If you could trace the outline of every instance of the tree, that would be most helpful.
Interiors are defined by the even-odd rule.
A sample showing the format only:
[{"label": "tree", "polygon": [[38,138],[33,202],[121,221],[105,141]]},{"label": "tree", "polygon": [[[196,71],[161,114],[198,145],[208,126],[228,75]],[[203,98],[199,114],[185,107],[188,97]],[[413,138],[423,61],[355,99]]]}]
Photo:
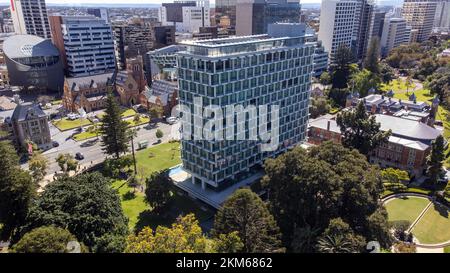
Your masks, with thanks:
[{"label": "tree", "polygon": [[154,233],[150,227],[146,227],[136,235],[132,234],[127,238],[125,252],[128,253],[204,253],[211,252],[211,242],[204,236],[197,220],[193,214],[188,214],[187,216],[179,217],[176,222],[172,224],[171,228],[160,226],[159,225]]},{"label": "tree", "polygon": [[414,85],[412,78],[409,76],[408,76],[405,81],[405,85],[407,89],[407,90],[406,94],[409,95],[409,89],[415,86]]},{"label": "tree", "polygon": [[350,48],[343,44],[338,47],[334,56],[333,61],[331,66],[332,76],[332,88],[339,88],[337,89],[347,88],[348,81],[349,81],[351,73],[351,65],[354,61],[354,56]]},{"label": "tree", "polygon": [[36,195],[36,183],[33,182],[32,178],[28,172],[21,169],[19,163],[19,159],[13,147],[10,142],[0,141],[0,170],[0,223],[4,225],[0,230],[0,240],[4,240],[7,241],[12,236],[16,234],[17,228],[21,226],[24,222],[30,206]]},{"label": "tree", "polygon": [[338,235],[328,235],[319,238],[317,246],[318,252],[325,253],[351,253],[353,252],[351,248],[351,246],[349,242],[345,240],[344,236],[340,235],[336,234]]},{"label": "tree", "polygon": [[382,62],[380,66],[381,78],[382,82],[385,83],[390,83],[394,78],[395,80],[395,72],[387,63],[383,62]]},{"label": "tree", "polygon": [[408,173],[409,172],[398,169],[390,168],[388,168],[381,171],[381,172],[384,188],[387,190],[391,190],[395,192],[405,190],[407,187],[402,183],[409,182],[410,178]]},{"label": "tree", "polygon": [[161,142],[162,137],[163,139],[164,133],[161,131],[163,130],[158,129],[155,134],[158,139],[159,142]]},{"label": "tree", "polygon": [[43,180],[47,173],[48,163],[48,159],[38,152],[34,152],[29,161],[29,169],[31,173],[33,180],[37,183]]},{"label": "tree", "polygon": [[377,37],[373,37],[370,42],[366,55],[366,57],[363,63],[363,68],[378,76],[380,73],[379,56],[380,58],[380,42],[378,38]]},{"label": "tree", "polygon": [[[390,236],[377,229],[383,227],[381,224],[375,225],[374,230],[369,230],[368,218],[381,206],[378,201],[383,189],[380,172],[378,168],[368,163],[366,157],[355,150],[348,149],[339,144],[325,142],[324,144],[306,150],[299,147],[285,153],[274,159],[268,159],[265,163],[265,175],[262,182],[269,195],[269,207],[281,230],[284,245],[292,252],[313,252],[318,238],[329,226],[331,219],[340,218],[347,223],[356,235],[363,236],[367,241],[372,240],[372,233],[381,236]],[[376,241],[388,241],[383,238],[376,237]],[[387,214],[385,219],[387,224]]]},{"label": "tree", "polygon": [[155,119],[159,118],[163,115],[164,111],[164,109],[159,105],[154,105],[149,109],[150,121],[150,122],[154,122]]},{"label": "tree", "polygon": [[316,118],[329,112],[331,108],[326,98],[322,97],[317,97],[319,98],[312,98],[311,101],[311,105],[310,110],[311,118]]},{"label": "tree", "polygon": [[51,226],[43,226],[32,230],[24,235],[17,244],[13,245],[12,252],[23,253],[65,253],[69,250],[67,247],[69,242],[76,241],[75,236],[70,233],[67,229]]},{"label": "tree", "polygon": [[216,237],[222,234],[227,234],[233,232],[237,232],[244,246],[242,251],[246,253],[277,252],[281,251],[280,231],[273,217],[262,200],[255,193],[248,189],[239,189],[227,199],[216,215],[212,234]]},{"label": "tree", "polygon": [[241,240],[239,236],[239,234],[236,230],[236,232],[232,232],[228,234],[220,234],[215,238],[214,243],[214,252],[219,253],[237,253],[241,252],[244,247],[244,245]]},{"label": "tree", "polygon": [[329,85],[331,81],[331,77],[329,73],[325,71],[325,72],[322,73],[319,80],[322,85]]},{"label": "tree", "polygon": [[338,114],[336,121],[342,132],[342,142],[345,147],[357,149],[361,153],[369,157],[369,153],[383,143],[387,142],[391,134],[391,130],[386,132],[380,131],[380,123],[376,122],[375,116],[370,116],[367,112],[363,101],[358,103],[355,109],[344,111]]},{"label": "tree", "polygon": [[363,70],[353,74],[352,73],[351,80],[354,90],[358,91],[362,97],[365,97],[368,93],[368,92],[371,88],[378,89],[381,82],[380,78],[375,74],[369,71],[370,70],[363,69]]},{"label": "tree", "polygon": [[435,73],[434,73],[427,79],[426,86],[430,91],[433,94],[438,95],[441,102],[445,102],[448,98],[450,93],[450,66],[448,67],[444,67],[437,69]]},{"label": "tree", "polygon": [[340,218],[336,218],[331,220],[327,228],[318,239],[317,248],[318,252],[327,253],[355,253],[362,252],[366,243],[364,237],[355,234],[351,227],[345,222]]},{"label": "tree", "polygon": [[56,159],[56,161],[58,164],[58,165],[64,173],[68,173],[71,171],[76,171],[78,167],[78,161],[70,154],[59,154]]},{"label": "tree", "polygon": [[[116,191],[111,188],[109,180],[98,173],[89,173],[71,177],[65,176],[48,185],[45,190],[39,198],[31,207],[28,214],[25,225],[21,229],[21,234],[25,234],[37,227],[52,225],[57,227],[66,228],[70,232],[81,242],[82,242],[93,251],[101,251],[104,244],[104,236],[109,235],[115,235],[125,240],[128,230],[127,220],[123,214],[121,203]],[[113,252],[120,252],[124,249],[117,249]]]},{"label": "tree", "polygon": [[104,151],[109,155],[115,155],[116,159],[120,158],[120,154],[128,152],[128,142],[129,140],[127,134],[128,123],[122,119],[122,112],[115,98],[110,91],[107,96],[105,115],[103,116],[102,123],[100,130],[102,137],[102,146]]},{"label": "tree", "polygon": [[146,181],[146,188],[145,192],[146,196],[146,200],[153,209],[157,212],[161,211],[169,201],[171,196],[170,185],[170,181],[167,175],[163,172],[154,172]]},{"label": "tree", "polygon": [[444,158],[445,160],[444,151],[444,139],[442,135],[440,135],[432,142],[431,147],[431,151],[429,156],[428,156],[426,164],[427,164],[427,175],[428,175],[431,182],[432,183],[436,185],[438,182],[442,171],[443,163]]}]

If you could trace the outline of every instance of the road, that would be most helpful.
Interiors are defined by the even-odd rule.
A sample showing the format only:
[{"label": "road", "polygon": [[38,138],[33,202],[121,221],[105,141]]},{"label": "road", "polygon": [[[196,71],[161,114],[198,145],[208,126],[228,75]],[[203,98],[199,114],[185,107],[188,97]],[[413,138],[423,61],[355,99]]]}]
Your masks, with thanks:
[{"label": "road", "polygon": [[[84,155],[85,159],[79,162],[82,167],[88,167],[91,165],[104,161],[107,155],[103,152],[100,140],[93,139],[79,142],[77,142],[70,138],[74,134],[76,130],[72,130],[61,132],[54,126],[50,123],[49,123],[52,140],[58,142],[60,146],[44,152],[43,154],[49,161],[49,165],[47,173],[51,174],[60,171],[60,169],[56,162],[57,155],[68,153],[74,155],[78,152],[80,152]],[[137,136],[134,141],[136,148],[138,142],[145,140],[149,140],[149,146],[157,144],[156,132],[158,128],[164,133],[164,137],[162,138],[162,142],[166,142],[172,139],[179,139],[179,133],[177,133],[180,127],[180,122],[174,125],[170,125],[165,123],[159,123],[150,129],[148,124],[137,127],[139,129]],[[22,167],[27,168],[26,163]]]}]

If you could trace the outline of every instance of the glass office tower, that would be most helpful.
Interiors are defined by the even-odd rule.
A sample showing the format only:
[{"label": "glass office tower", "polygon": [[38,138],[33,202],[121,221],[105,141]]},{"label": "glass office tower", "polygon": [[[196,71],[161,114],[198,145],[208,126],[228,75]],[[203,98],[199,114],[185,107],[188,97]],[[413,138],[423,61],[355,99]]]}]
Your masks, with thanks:
[{"label": "glass office tower", "polygon": [[[182,138],[182,159],[184,169],[192,175],[193,183],[201,183],[203,187],[219,190],[245,178],[262,166],[264,159],[274,156],[305,140],[308,116],[308,110],[315,43],[306,42],[305,24],[270,24],[268,34],[198,41],[186,41],[181,44],[187,47],[186,51],[178,53],[177,62],[178,71],[180,104],[191,111],[194,122],[189,123],[183,122],[183,132],[187,131],[192,135],[202,131],[202,114],[204,107],[217,104],[226,116],[222,128],[214,128],[218,131],[233,128],[232,140],[195,140],[195,136],[190,139]],[[245,133],[241,134],[237,127],[239,122],[234,113],[230,113],[226,110],[229,105],[241,105],[246,108],[253,106],[258,108],[258,129],[252,122],[256,118],[249,114],[245,116]],[[273,133],[278,129],[276,149],[268,151],[261,148],[266,142],[259,138],[252,140],[250,136],[256,131],[260,132],[261,125]],[[263,119],[258,107],[268,105],[270,118]],[[274,121],[274,106],[279,106],[279,119]],[[201,98],[201,104],[196,103]],[[200,123],[194,124],[200,118]],[[227,131],[224,135],[230,136]]]}]

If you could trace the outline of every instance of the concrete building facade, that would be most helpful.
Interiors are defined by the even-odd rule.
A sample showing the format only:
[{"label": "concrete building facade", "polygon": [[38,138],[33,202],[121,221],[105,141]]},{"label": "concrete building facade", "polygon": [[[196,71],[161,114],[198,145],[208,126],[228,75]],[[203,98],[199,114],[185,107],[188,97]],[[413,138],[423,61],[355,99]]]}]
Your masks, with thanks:
[{"label": "concrete building facade", "polygon": [[58,47],[62,54],[67,76],[72,77],[94,75],[108,72],[116,69],[115,59],[113,33],[110,25],[103,20],[92,16],[50,16],[53,43]]},{"label": "concrete building facade", "polygon": [[12,18],[15,31],[18,34],[27,35],[33,35],[41,37],[45,39],[50,39],[51,35],[46,6],[45,0],[11,0],[10,3],[11,16]]},{"label": "concrete building facade", "polygon": [[428,39],[432,32],[433,26],[434,21],[436,12],[437,0],[404,0],[402,14],[402,16],[406,21],[412,28],[413,30],[417,30],[417,35],[416,42],[422,42]]}]

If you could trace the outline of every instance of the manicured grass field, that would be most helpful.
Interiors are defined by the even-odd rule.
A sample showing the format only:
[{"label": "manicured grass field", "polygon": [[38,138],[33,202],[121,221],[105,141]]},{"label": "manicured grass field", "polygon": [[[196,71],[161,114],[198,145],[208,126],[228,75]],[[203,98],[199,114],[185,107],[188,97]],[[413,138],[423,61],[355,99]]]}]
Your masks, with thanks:
[{"label": "manicured grass field", "polygon": [[210,208],[203,207],[197,202],[184,195],[179,195],[176,188],[172,188],[172,197],[164,212],[159,214],[153,213],[152,209],[145,200],[145,194],[134,190],[128,186],[126,182],[122,180],[117,180],[112,184],[112,188],[118,190],[124,215],[129,219],[129,228],[131,231],[140,230],[145,226],[149,226],[155,230],[157,226],[161,225],[166,226],[170,226],[176,219],[180,215],[185,215],[190,213],[194,213],[197,219],[201,222],[207,220],[213,216],[214,212]]},{"label": "manicured grass field", "polygon": [[411,223],[416,219],[430,201],[428,199],[415,197],[407,197],[401,200],[400,198],[391,200],[385,204],[388,214],[388,219],[390,222],[401,221],[407,221]]},{"label": "manicured grass field", "polygon": [[444,253],[450,253],[450,246],[448,246],[444,248]]},{"label": "manicured grass field", "polygon": [[139,126],[144,124],[148,124],[150,122],[150,118],[146,117],[141,117],[139,121],[137,122],[136,122],[132,119],[125,120],[130,124],[130,127],[134,127]]},{"label": "manicured grass field", "polygon": [[[395,79],[388,84],[382,84],[381,86],[381,90],[383,91],[387,91],[392,90],[395,92],[405,92],[407,91],[406,82],[403,80],[399,79]],[[412,83],[412,84],[409,88],[410,91],[414,89],[415,85],[415,83]]]},{"label": "manicured grass field", "polygon": [[[126,109],[122,114],[122,118],[126,118],[134,116],[136,113],[136,111],[135,110],[130,108],[131,109]],[[100,120],[101,120],[105,114],[104,112],[100,112],[102,113],[99,113],[95,116]]]},{"label": "manicured grass field", "polygon": [[445,242],[450,240],[450,221],[449,210],[445,207],[434,204],[428,210],[425,214],[414,227],[412,231],[415,237],[422,243],[429,244],[433,244]]},{"label": "manicured grass field", "polygon": [[[208,208],[202,206],[197,202],[184,195],[177,194],[179,190],[174,187],[172,189],[172,198],[165,211],[159,214],[153,213],[152,209],[145,201],[145,196],[143,192],[133,191],[123,179],[113,182],[112,187],[118,190],[121,200],[122,206],[124,213],[129,219],[129,226],[130,230],[139,230],[146,226],[149,226],[154,229],[159,225],[163,225],[167,226],[171,225],[180,214],[194,213],[200,222],[204,221],[210,218],[214,215],[213,211]],[[172,167],[181,163],[179,145],[179,143],[166,143],[137,152],[136,156],[138,167],[138,172],[143,171],[143,176],[148,177],[151,173]],[[154,156],[149,157],[150,153]]]},{"label": "manicured grass field", "polygon": [[52,121],[53,125],[57,127],[60,131],[65,131],[77,128],[81,126],[85,126],[93,124],[87,119],[82,119],[70,120],[67,118],[63,118],[63,119],[56,121]]},{"label": "manicured grass field", "polygon": [[78,134],[77,134],[73,136],[73,139],[76,141],[82,141],[97,137],[97,133],[95,132],[83,132]]},{"label": "manicured grass field", "polygon": [[153,172],[162,170],[181,164],[180,144],[176,142],[172,143],[166,143],[162,144],[143,150],[136,152],[136,158],[138,171],[140,176],[147,177],[153,173]]},{"label": "manicured grass field", "polygon": [[62,100],[55,100],[51,102],[51,105],[58,105],[62,104]]}]

